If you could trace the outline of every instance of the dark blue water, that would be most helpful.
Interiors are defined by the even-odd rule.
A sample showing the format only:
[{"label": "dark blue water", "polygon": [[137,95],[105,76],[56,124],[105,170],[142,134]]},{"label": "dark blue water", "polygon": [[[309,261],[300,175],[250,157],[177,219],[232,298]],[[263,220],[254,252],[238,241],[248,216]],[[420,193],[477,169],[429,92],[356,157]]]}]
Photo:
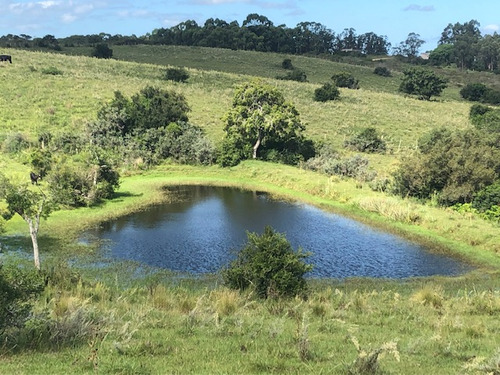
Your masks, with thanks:
[{"label": "dark blue water", "polygon": [[242,247],[247,238],[246,231],[262,233],[265,226],[269,225],[285,235],[295,250],[299,247],[314,254],[306,260],[315,266],[308,276],[341,278],[358,276],[363,277],[403,278],[414,276],[453,275],[467,272],[471,268],[449,257],[430,253],[423,247],[341,216],[325,212],[309,205],[271,199],[268,195],[231,188],[196,186],[182,186],[170,189],[179,196],[179,202],[152,207],[146,211],[133,214],[105,224],[93,234],[110,241],[104,255],[112,258],[137,261],[149,265],[177,271],[199,274],[216,272],[235,258],[234,251]]}]

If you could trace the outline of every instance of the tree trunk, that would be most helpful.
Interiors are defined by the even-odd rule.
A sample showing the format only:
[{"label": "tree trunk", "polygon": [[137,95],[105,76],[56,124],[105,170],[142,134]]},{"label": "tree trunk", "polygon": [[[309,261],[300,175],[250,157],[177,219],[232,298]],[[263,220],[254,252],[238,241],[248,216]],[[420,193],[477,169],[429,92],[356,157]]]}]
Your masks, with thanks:
[{"label": "tree trunk", "polygon": [[260,132],[259,132],[256,143],[255,144],[253,147],[253,159],[256,159],[257,157],[257,151],[261,143],[261,139]]},{"label": "tree trunk", "polygon": [[38,216],[35,220],[35,224],[31,218],[25,218],[25,219],[29,226],[29,229],[33,247],[33,251],[35,267],[36,267],[39,271],[41,267],[40,265],[39,250],[37,238],[38,226],[39,221],[39,217]]}]

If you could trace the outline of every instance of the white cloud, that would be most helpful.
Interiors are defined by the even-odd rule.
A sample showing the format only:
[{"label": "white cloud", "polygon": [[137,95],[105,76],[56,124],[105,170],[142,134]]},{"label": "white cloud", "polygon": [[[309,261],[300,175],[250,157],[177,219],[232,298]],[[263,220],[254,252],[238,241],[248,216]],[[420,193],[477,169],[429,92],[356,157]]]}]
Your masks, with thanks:
[{"label": "white cloud", "polygon": [[496,24],[492,24],[488,25],[483,28],[486,33],[492,33],[500,31],[500,25]]},{"label": "white cloud", "polygon": [[405,10],[403,11],[411,11],[426,12],[430,12],[435,11],[435,7],[433,5],[423,6],[415,4],[412,4],[403,9]]}]

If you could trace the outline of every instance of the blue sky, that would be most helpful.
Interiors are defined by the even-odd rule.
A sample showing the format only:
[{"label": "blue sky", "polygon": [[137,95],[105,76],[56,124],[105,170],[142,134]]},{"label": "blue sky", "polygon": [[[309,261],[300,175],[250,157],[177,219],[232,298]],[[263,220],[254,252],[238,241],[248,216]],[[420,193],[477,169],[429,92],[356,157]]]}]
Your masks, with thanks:
[{"label": "blue sky", "polygon": [[486,33],[500,32],[500,0],[477,0],[473,1],[453,0],[296,0],[105,0],[44,0],[40,1],[20,0],[0,0],[1,18],[0,35],[13,34],[27,34],[37,38],[50,34],[58,38],[76,34],[97,34],[101,32],[116,34],[141,36],[157,28],[163,27],[167,28],[189,19],[194,20],[201,26],[207,18],[218,18],[228,21],[237,21],[240,25],[249,13],[256,13],[266,16],[276,25],[284,24],[289,27],[295,27],[299,22],[312,21],[320,23],[339,34],[343,29],[353,27],[357,33],[374,32],[379,35],[386,35],[394,47],[404,40],[410,32],[418,33],[426,42],[421,51],[434,49],[444,28],[450,23],[463,23],[475,18],[481,25],[481,32]]}]

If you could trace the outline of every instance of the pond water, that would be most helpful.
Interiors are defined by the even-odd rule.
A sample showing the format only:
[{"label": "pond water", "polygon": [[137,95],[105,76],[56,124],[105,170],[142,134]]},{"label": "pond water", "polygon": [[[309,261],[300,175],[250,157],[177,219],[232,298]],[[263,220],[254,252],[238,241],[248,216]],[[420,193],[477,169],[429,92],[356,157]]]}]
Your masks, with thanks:
[{"label": "pond water", "polygon": [[431,253],[421,246],[338,215],[326,212],[306,204],[272,199],[268,194],[231,188],[200,186],[177,186],[168,189],[179,196],[178,202],[156,206],[105,224],[90,234],[109,241],[103,249],[103,256],[108,258],[134,261],[175,271],[199,274],[216,272],[235,258],[235,252],[243,246],[247,239],[246,231],[261,233],[266,225],[270,225],[277,231],[283,233],[295,249],[299,247],[314,254],[305,261],[314,265],[313,271],[309,273],[308,277],[331,277],[335,278],[354,277],[404,278],[413,276],[454,275],[469,271],[470,267],[450,257]]}]

